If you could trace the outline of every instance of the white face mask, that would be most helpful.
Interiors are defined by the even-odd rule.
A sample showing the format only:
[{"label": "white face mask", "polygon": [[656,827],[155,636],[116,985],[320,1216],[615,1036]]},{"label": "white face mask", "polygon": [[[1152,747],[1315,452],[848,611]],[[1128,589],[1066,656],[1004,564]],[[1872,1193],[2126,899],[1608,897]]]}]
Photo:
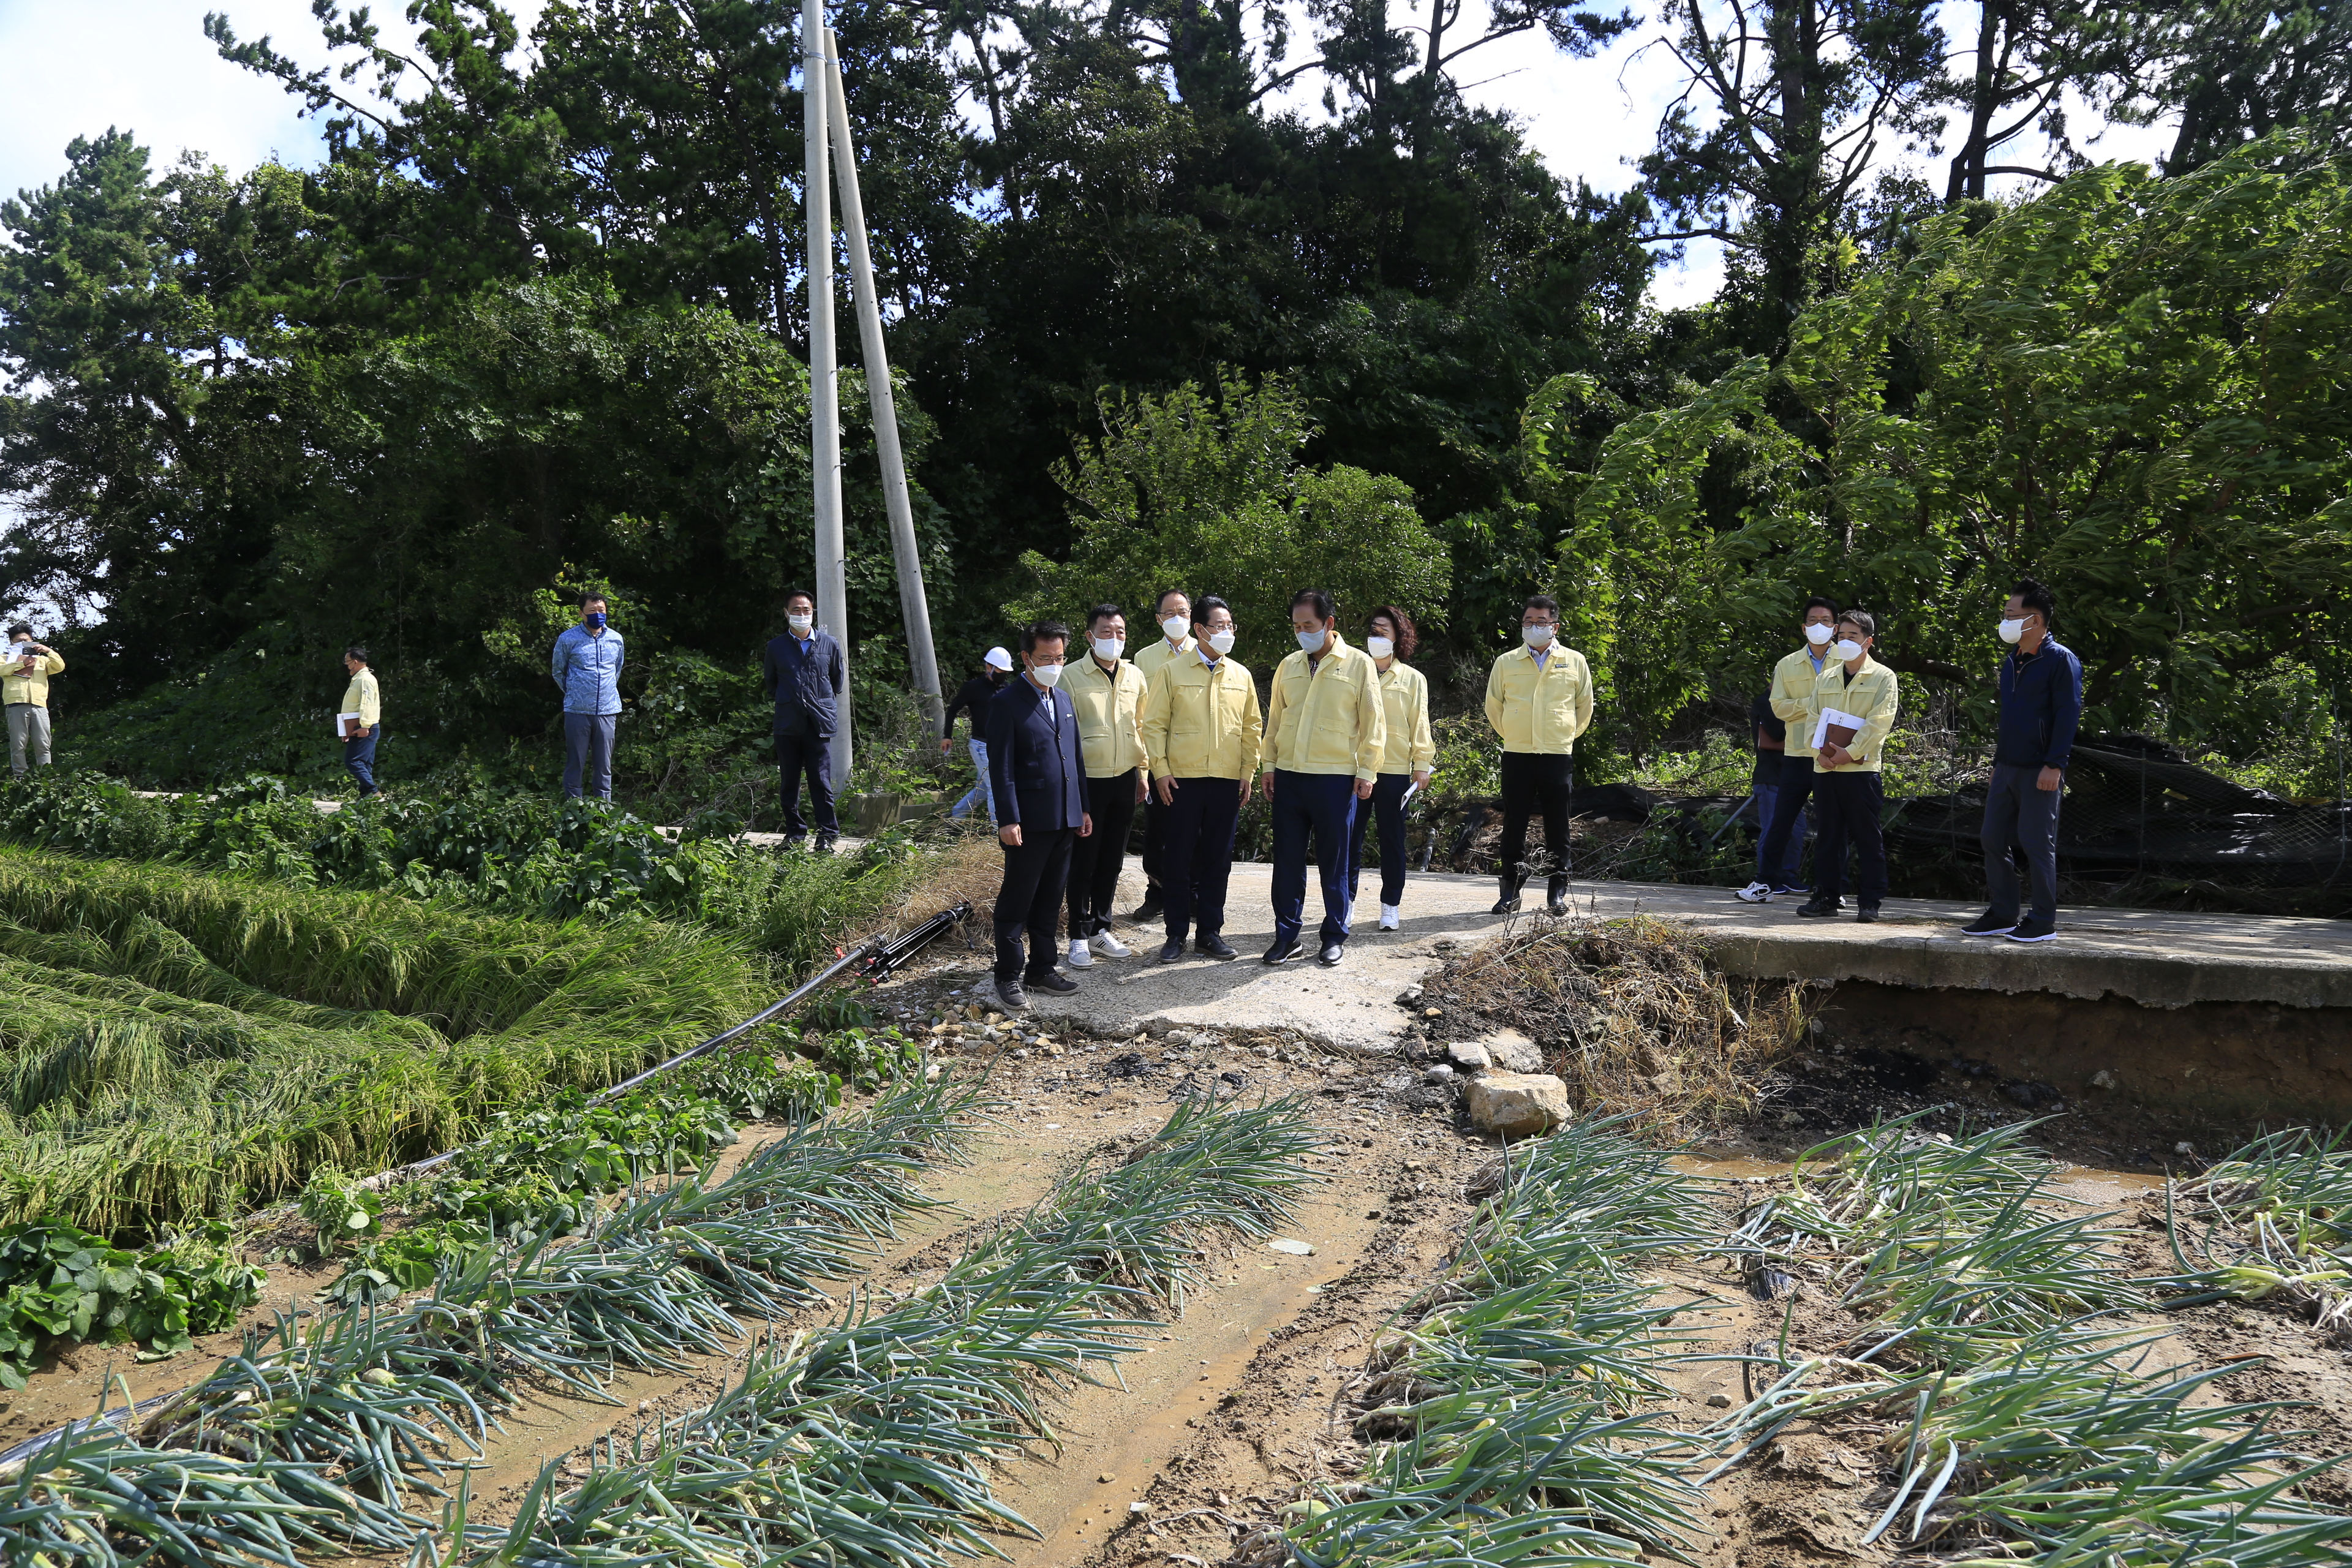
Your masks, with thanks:
[{"label": "white face mask", "polygon": [[1230,652],[1235,642],[1235,634],[1230,629],[1212,632],[1206,639],[1209,648],[1221,657]]},{"label": "white face mask", "polygon": [[1028,672],[1038,685],[1050,689],[1056,686],[1063,674],[1063,665],[1057,663],[1033,665]]},{"label": "white face mask", "polygon": [[1826,646],[1833,639],[1834,633],[1832,626],[1816,623],[1805,626],[1804,634],[1809,642],[1816,647]]},{"label": "white face mask", "polygon": [[1394,651],[1394,643],[1391,638],[1374,636],[1367,637],[1365,647],[1369,655],[1376,659],[1391,658]]},{"label": "white face mask", "polygon": [[1097,658],[1107,662],[1118,659],[1123,652],[1125,645],[1123,638],[1098,637],[1092,640],[1092,649]]},{"label": "white face mask", "polygon": [[1522,626],[1523,638],[1528,647],[1540,649],[1546,647],[1553,640],[1556,628],[1549,625]]},{"label": "white face mask", "polygon": [[796,633],[806,633],[813,626],[813,616],[803,615],[788,616],[788,626]]},{"label": "white face mask", "polygon": [[1321,648],[1324,645],[1328,635],[1327,631],[1295,632],[1295,636],[1302,650],[1311,654]]},{"label": "white face mask", "polygon": [[1839,659],[1849,662],[1860,657],[1864,650],[1861,644],[1851,639],[1841,639],[1835,644],[1833,651]]},{"label": "white face mask", "polygon": [[1998,635],[2004,643],[2014,644],[2020,641],[2026,623],[2023,618],[2005,618],[1999,623]]},{"label": "white face mask", "polygon": [[1160,628],[1170,643],[1181,643],[1189,632],[1189,622],[1182,616],[1172,616],[1160,622]]}]

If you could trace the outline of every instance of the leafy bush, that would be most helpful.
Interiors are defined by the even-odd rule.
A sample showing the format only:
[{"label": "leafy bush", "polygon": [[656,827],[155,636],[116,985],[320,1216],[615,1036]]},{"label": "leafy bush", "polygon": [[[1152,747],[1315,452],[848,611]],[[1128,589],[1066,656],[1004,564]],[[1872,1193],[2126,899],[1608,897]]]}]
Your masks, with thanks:
[{"label": "leafy bush", "polygon": [[814,1043],[824,1066],[862,1091],[869,1091],[912,1073],[919,1074],[923,1067],[920,1044],[895,1028],[876,1031],[864,1028],[850,1028],[818,1037]]},{"label": "leafy bush", "polygon": [[757,1047],[712,1055],[680,1070],[683,1086],[717,1102],[729,1113],[747,1121],[808,1121],[842,1103],[842,1079],[798,1055],[781,1058]]},{"label": "leafy bush", "polygon": [[376,1300],[430,1285],[443,1265],[462,1265],[467,1258],[495,1245],[490,1228],[476,1221],[459,1219],[425,1222],[361,1247],[333,1284],[321,1293],[327,1300],[339,1304]]},{"label": "leafy bush", "polygon": [[496,1184],[542,1174],[564,1192],[609,1193],[646,1176],[699,1170],[714,1153],[737,1141],[719,1103],[698,1096],[640,1091],[607,1104],[591,1105],[579,1091],[566,1091],[544,1110],[509,1113],[499,1118],[485,1138],[462,1152],[455,1163],[461,1175]]},{"label": "leafy bush", "polygon": [[299,1206],[301,1216],[317,1229],[317,1252],[322,1258],[377,1236],[382,1228],[383,1202],[379,1194],[332,1166],[315,1171],[304,1190]]},{"label": "leafy bush", "polygon": [[238,1258],[226,1226],[215,1221],[171,1245],[141,1252],[111,1247],[103,1239],[60,1221],[42,1220],[0,1227],[0,1387],[19,1388],[39,1354],[51,1341],[136,1342],[155,1357],[188,1348],[192,1335],[223,1330],[257,1299],[267,1274]]}]

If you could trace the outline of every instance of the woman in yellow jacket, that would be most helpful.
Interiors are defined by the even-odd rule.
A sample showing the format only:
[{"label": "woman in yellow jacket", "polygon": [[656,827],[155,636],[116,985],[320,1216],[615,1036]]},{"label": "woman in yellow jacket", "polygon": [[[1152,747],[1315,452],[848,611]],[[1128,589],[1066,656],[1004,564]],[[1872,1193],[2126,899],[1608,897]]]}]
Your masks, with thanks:
[{"label": "woman in yellow jacket", "polygon": [[[1371,820],[1365,827],[1377,826],[1381,879],[1379,931],[1395,931],[1401,926],[1401,905],[1407,872],[1404,799],[1409,790],[1426,786],[1433,766],[1435,749],[1429,716],[1426,678],[1404,661],[1417,649],[1417,634],[1412,619],[1397,605],[1378,606],[1367,621],[1364,650],[1374,661],[1384,708],[1385,744],[1370,801]],[[1356,896],[1363,858],[1365,832],[1362,827],[1351,835],[1349,877],[1350,900]]]}]

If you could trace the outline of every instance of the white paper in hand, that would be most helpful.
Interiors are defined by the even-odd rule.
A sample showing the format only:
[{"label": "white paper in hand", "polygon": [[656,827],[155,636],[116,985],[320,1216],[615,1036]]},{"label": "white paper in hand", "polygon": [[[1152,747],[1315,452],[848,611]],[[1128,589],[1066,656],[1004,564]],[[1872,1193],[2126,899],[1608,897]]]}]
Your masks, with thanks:
[{"label": "white paper in hand", "polygon": [[1818,752],[1825,741],[1829,727],[1833,724],[1857,731],[1866,722],[1863,718],[1833,709],[1824,710],[1819,717],[1811,740],[1811,746]]},{"label": "white paper in hand", "polygon": [[360,722],[361,715],[355,711],[337,714],[335,721],[335,730],[339,738],[352,738]]}]

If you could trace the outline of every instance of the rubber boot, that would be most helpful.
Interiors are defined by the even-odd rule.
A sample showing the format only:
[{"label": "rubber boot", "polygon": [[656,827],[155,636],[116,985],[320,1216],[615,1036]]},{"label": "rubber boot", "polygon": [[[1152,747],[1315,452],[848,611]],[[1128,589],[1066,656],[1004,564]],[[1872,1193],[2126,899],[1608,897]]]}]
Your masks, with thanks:
[{"label": "rubber boot", "polygon": [[1547,913],[1556,918],[1564,917],[1570,912],[1567,900],[1570,879],[1566,873],[1550,875],[1548,885]]},{"label": "rubber boot", "polygon": [[1512,914],[1519,911],[1521,879],[1514,873],[1506,871],[1498,878],[1500,897],[1489,912],[1495,914]]}]

